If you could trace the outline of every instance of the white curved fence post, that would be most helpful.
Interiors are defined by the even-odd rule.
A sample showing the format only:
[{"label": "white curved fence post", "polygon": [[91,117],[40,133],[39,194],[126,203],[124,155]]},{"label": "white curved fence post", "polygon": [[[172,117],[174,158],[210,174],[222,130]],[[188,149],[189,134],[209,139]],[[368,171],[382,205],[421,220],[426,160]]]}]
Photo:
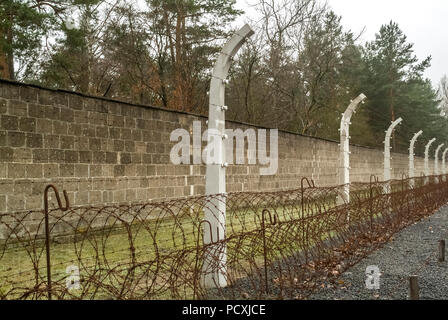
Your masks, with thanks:
[{"label": "white curved fence post", "polygon": [[444,145],[445,144],[440,144],[437,148],[435,152],[435,158],[434,169],[435,181],[437,183],[439,183],[439,180],[437,176],[439,175],[439,168],[438,164],[439,160],[439,155],[438,157],[439,152]]},{"label": "white curved fence post", "polygon": [[401,118],[399,118],[396,120],[391,124],[386,132],[384,143],[384,181],[385,181],[389,182],[385,185],[384,190],[385,193],[390,193],[390,183],[389,183],[391,179],[391,169],[390,142],[392,134],[396,126],[402,122],[404,120]]},{"label": "white curved fence post", "polygon": [[356,99],[352,100],[350,104],[346,110],[342,115],[340,126],[340,157],[339,180],[339,184],[343,186],[343,190],[342,197],[339,202],[343,202],[348,203],[350,200],[350,158],[350,143],[349,128],[352,115],[356,113],[356,109],[361,102],[363,102],[366,97],[364,94],[360,94]]},{"label": "white curved fence post", "polygon": [[414,187],[415,183],[414,179],[415,175],[415,171],[414,158],[415,154],[414,151],[415,147],[415,143],[418,138],[423,132],[421,129],[418,133],[414,134],[414,135],[410,142],[409,155],[409,187],[412,188]]},{"label": "white curved fence post", "polygon": [[425,151],[424,168],[424,173],[425,175],[424,184],[427,184],[428,182],[428,176],[430,175],[429,166],[429,149],[431,145],[436,139],[437,138],[434,138],[430,140],[425,147]]},{"label": "white curved fence post", "polygon": [[[249,36],[253,36],[254,32],[249,25],[245,24],[240,30],[236,32],[223,48],[215,64],[212,74],[209,96],[208,142],[210,147],[210,145],[213,140],[213,161],[210,155],[210,150],[207,150],[206,183],[206,195],[213,195],[213,197],[209,200],[205,209],[204,221],[208,222],[210,227],[204,227],[204,235],[203,240],[205,245],[221,240],[225,237],[226,231],[226,159],[224,143],[225,131],[225,112],[227,108],[225,105],[225,87],[227,83],[228,72],[233,58]],[[226,263],[227,255],[226,248],[221,244],[215,244],[207,247],[204,253],[203,270],[203,285],[207,288],[218,288],[227,286],[227,268]]]},{"label": "white curved fence post", "polygon": [[447,174],[446,161],[446,155],[448,151],[448,147],[447,149],[445,149],[442,155],[442,169],[444,177],[443,176],[443,181],[446,181],[446,177],[445,175]]}]

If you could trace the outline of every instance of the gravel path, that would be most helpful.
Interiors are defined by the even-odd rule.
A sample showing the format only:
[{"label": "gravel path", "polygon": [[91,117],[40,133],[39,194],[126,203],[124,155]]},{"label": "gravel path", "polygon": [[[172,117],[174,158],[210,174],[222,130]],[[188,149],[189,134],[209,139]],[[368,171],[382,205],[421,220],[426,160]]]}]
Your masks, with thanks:
[{"label": "gravel path", "polygon": [[[356,265],[350,268],[338,278],[336,286],[327,286],[314,294],[308,299],[329,300],[386,300],[390,299],[397,300],[408,300],[409,280],[409,275],[419,275],[420,299],[448,299],[448,262],[438,262],[438,241],[444,239],[448,241],[448,206],[445,206],[432,216],[408,227],[395,235],[393,240],[371,254]],[[380,273],[380,290],[366,289],[366,268],[373,265],[378,266]]]}]

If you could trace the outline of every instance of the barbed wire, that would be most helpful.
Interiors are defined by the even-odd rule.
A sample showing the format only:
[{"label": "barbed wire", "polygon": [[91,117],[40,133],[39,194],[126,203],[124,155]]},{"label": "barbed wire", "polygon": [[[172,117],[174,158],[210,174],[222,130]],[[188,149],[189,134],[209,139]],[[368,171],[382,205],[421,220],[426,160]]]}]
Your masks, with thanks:
[{"label": "barbed wire", "polygon": [[[311,179],[298,189],[274,192],[248,192],[196,197],[126,205],[92,206],[48,210],[48,212],[35,211],[0,214],[0,298],[5,299],[135,299],[240,299],[291,298],[304,299],[319,287],[319,281],[328,281],[389,240],[394,233],[432,213],[448,202],[448,183],[445,175],[379,182],[377,178],[369,183],[351,183],[350,188],[350,202],[345,202],[345,186],[316,187]],[[76,289],[71,288],[70,283],[76,283]]]}]

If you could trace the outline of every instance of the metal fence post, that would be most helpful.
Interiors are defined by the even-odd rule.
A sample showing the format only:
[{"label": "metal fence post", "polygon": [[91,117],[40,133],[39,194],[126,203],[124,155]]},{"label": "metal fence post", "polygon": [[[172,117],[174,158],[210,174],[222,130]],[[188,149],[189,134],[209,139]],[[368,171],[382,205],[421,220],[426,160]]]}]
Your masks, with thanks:
[{"label": "metal fence post", "polygon": [[445,144],[440,144],[437,148],[435,152],[435,156],[434,173],[435,177],[436,175],[435,182],[438,183],[439,181],[439,180],[437,176],[439,175],[439,168],[438,164],[439,156],[438,157],[439,152],[444,145]]},{"label": "metal fence post", "polygon": [[350,195],[350,162],[349,158],[350,152],[350,143],[349,128],[352,115],[356,113],[356,109],[360,103],[364,101],[367,97],[363,94],[360,94],[356,99],[352,100],[350,104],[346,110],[342,115],[340,126],[340,159],[339,184],[344,186],[344,188],[340,202],[344,203],[348,203],[350,200],[349,193]]},{"label": "metal fence post", "polygon": [[447,149],[445,149],[442,155],[442,174],[444,175],[443,178],[444,183],[446,180],[447,169],[446,166],[446,155],[448,151],[448,147]]},{"label": "metal fence post", "polygon": [[410,188],[413,188],[415,184],[414,178],[415,176],[415,171],[414,160],[415,152],[414,154],[415,143],[417,139],[423,132],[421,129],[419,132],[414,135],[410,142],[409,155],[409,184]]},{"label": "metal fence post", "polygon": [[440,262],[444,262],[445,260],[445,240],[441,240],[440,239],[439,244],[438,261]]},{"label": "metal fence post", "polygon": [[391,150],[390,142],[392,134],[396,126],[401,123],[403,119],[399,118],[393,122],[392,123],[389,127],[386,133],[384,144],[384,181],[389,182],[385,185],[384,190],[385,193],[390,193],[390,183],[389,183],[391,179],[391,163],[390,148]]},{"label": "metal fence post", "polygon": [[[373,196],[374,196],[372,184],[375,183],[375,184],[378,183],[378,179],[375,175],[371,175],[370,177],[369,188],[369,207],[370,223],[370,227],[372,231],[373,229],[373,217],[374,213],[373,208]],[[373,177],[373,181],[372,179]]]},{"label": "metal fence post", "polygon": [[429,166],[429,149],[431,145],[436,139],[437,138],[434,138],[430,140],[425,147],[425,151],[424,168],[424,173],[426,177],[425,176],[424,182],[425,186],[428,182],[428,176],[430,175]]},{"label": "metal fence post", "polygon": [[265,276],[265,293],[267,294],[269,293],[268,274],[268,264],[266,236],[266,219],[265,214],[268,213],[270,221],[270,225],[276,225],[277,223],[277,218],[275,214],[273,218],[269,210],[265,209],[262,212],[262,223],[261,228],[262,226],[263,247],[264,268]]},{"label": "metal fence post", "polygon": [[443,174],[447,174],[446,161],[446,155],[448,151],[448,147],[447,150],[446,148],[442,154],[442,170]]},{"label": "metal fence post", "polygon": [[54,185],[48,185],[44,191],[44,204],[45,226],[45,239],[46,259],[47,277],[48,299],[51,300],[53,295],[51,294],[52,288],[51,273],[50,244],[50,237],[49,218],[49,214],[48,193],[51,188],[55,194],[59,209],[62,211],[67,211],[69,208],[69,201],[68,196],[65,190],[63,190],[64,198],[65,198],[66,206],[62,206],[62,203],[60,199],[59,192]]},{"label": "metal fence post", "polygon": [[[206,195],[213,195],[210,205],[205,210],[205,220],[209,222],[212,227],[204,229],[204,244],[210,244],[214,236],[210,233],[214,230],[218,230],[219,234],[225,235],[226,215],[226,152],[224,144],[225,134],[225,112],[228,108],[225,105],[225,87],[228,82],[227,78],[232,59],[245,42],[247,38],[253,35],[254,31],[246,24],[238,31],[233,36],[225,45],[220,54],[215,64],[212,74],[210,86],[208,130],[208,137],[209,145],[213,140],[213,162],[208,155],[206,170]],[[218,288],[227,286],[226,273],[226,247],[219,250],[219,257],[214,257],[213,248],[209,248],[204,254],[203,275],[204,286],[207,288]]]},{"label": "metal fence post", "polygon": [[419,300],[419,291],[418,276],[414,275],[413,275],[409,277],[409,296],[410,300]]}]

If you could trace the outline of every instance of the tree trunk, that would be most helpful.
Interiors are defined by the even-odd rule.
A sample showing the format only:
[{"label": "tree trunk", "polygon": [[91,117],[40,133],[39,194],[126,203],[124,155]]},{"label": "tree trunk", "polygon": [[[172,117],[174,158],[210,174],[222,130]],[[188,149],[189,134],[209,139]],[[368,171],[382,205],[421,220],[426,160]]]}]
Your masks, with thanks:
[{"label": "tree trunk", "polygon": [[89,56],[88,58],[87,48],[86,48],[82,50],[81,57],[81,76],[79,80],[79,85],[80,83],[79,90],[83,93],[89,93],[90,73]]},{"label": "tree trunk", "polygon": [[0,52],[0,76],[1,78],[10,79],[10,76],[9,65],[7,62],[8,59],[5,53],[1,51]]},{"label": "tree trunk", "polygon": [[[14,75],[14,59],[12,53],[4,52],[0,47],[0,77],[7,79],[14,80],[15,76]],[[10,27],[6,30],[4,30],[0,29],[0,38],[1,38],[7,43],[11,45],[12,44],[13,32],[11,27]],[[10,16],[10,20],[11,18],[13,16]]]},{"label": "tree trunk", "polygon": [[183,53],[182,42],[183,38],[183,34],[184,18],[182,13],[178,11],[177,16],[176,26],[175,47],[176,54],[175,61],[175,65],[174,69],[175,73],[175,98],[176,104],[175,108],[179,110],[184,110],[186,106],[184,105],[185,101],[184,100],[184,83],[182,75]]}]

